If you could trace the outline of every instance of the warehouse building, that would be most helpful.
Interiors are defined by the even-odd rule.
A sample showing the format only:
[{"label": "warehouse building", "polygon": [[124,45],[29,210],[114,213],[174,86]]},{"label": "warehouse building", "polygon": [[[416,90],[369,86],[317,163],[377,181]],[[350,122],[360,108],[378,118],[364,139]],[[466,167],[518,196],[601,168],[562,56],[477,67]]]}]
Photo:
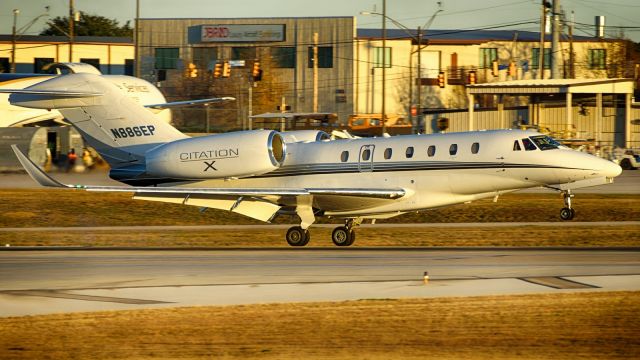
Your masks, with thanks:
[{"label": "warehouse building", "polygon": [[[234,96],[235,102],[207,109],[216,120],[211,129],[246,128],[249,115],[288,109],[294,112],[318,112],[337,113],[342,119],[353,112],[353,71],[355,28],[355,17],[312,17],[307,18],[177,19],[140,19],[138,32],[139,76],[160,86],[169,100],[209,96]],[[205,120],[197,110],[191,111],[174,111],[175,122],[183,126],[196,128]]]}]

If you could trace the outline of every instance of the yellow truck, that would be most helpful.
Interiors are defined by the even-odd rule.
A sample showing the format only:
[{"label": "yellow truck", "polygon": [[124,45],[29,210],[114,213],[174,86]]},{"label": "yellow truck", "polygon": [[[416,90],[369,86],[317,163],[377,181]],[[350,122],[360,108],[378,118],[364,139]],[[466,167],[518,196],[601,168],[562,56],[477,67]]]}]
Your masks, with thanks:
[{"label": "yellow truck", "polygon": [[[349,132],[354,135],[363,137],[382,136],[382,114],[355,114],[349,116],[348,127]],[[390,135],[412,134],[412,124],[400,115],[386,114],[386,132]]]}]

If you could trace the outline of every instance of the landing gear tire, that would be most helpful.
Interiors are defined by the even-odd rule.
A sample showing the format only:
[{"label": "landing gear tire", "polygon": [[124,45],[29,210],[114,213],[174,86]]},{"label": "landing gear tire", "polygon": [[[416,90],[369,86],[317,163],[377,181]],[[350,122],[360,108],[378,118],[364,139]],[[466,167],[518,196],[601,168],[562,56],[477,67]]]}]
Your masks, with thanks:
[{"label": "landing gear tire", "polygon": [[292,227],[287,231],[286,238],[287,243],[291,246],[305,246],[309,242],[310,238],[310,234],[308,230],[303,229],[299,226],[294,226],[296,227]]},{"label": "landing gear tire", "polygon": [[573,219],[575,215],[575,211],[571,206],[571,199],[573,195],[570,190],[567,190],[562,192],[565,207],[561,209],[560,214],[560,218],[565,221]]},{"label": "landing gear tire", "polygon": [[566,207],[561,209],[560,214],[561,219],[567,221],[567,220],[571,220],[574,218],[575,214],[575,210],[571,208],[566,208]]},{"label": "landing gear tire", "polygon": [[352,245],[355,240],[355,232],[351,229],[344,226],[341,226],[334,229],[332,233],[332,239],[333,243],[337,246],[348,246]]}]

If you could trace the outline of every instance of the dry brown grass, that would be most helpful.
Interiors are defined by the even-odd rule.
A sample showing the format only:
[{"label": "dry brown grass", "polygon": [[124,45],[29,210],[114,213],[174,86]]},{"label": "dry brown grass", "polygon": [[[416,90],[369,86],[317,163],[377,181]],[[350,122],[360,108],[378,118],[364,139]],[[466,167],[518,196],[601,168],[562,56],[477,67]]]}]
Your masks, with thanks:
[{"label": "dry brown grass", "polygon": [[[625,225],[623,226],[600,226],[568,227],[554,226],[479,228],[370,228],[364,227],[357,229],[357,239],[353,246],[633,246],[640,246],[640,226]],[[142,231],[101,231],[79,232],[50,231],[46,232],[0,232],[0,245],[9,244],[13,246],[80,246],[93,247],[116,246],[161,247],[289,247],[284,240],[285,229],[262,229],[258,230],[219,230]],[[332,228],[311,228],[311,240],[308,246],[334,246],[330,239]]]},{"label": "dry brown grass", "polygon": [[274,359],[320,358],[325,359],[514,359],[636,359],[640,357],[640,293],[636,292],[591,293],[397,300],[371,300],[329,303],[282,304],[243,306],[177,308],[169,309],[51,315],[0,319],[0,358],[7,359],[113,359],[120,358],[143,359],[185,359],[208,358],[243,359],[249,358]]},{"label": "dry brown grass", "polygon": [[[82,191],[60,190],[36,190],[28,189],[12,190],[2,189],[0,193],[0,227],[146,225],[194,225],[217,224],[256,224],[261,223],[243,216],[225,211],[215,210],[200,213],[197,207],[173,204],[132,200],[130,194],[120,193],[93,193]],[[380,222],[402,223],[495,222],[559,221],[559,211],[562,206],[562,198],[556,194],[507,194],[494,204],[491,200],[483,200],[464,205],[459,205],[417,213],[407,214]],[[575,221],[612,221],[640,219],[640,195],[588,194],[580,194],[573,201],[577,213]],[[278,218],[279,223],[294,223],[290,217]],[[320,219],[320,222],[335,222],[335,220]]]}]

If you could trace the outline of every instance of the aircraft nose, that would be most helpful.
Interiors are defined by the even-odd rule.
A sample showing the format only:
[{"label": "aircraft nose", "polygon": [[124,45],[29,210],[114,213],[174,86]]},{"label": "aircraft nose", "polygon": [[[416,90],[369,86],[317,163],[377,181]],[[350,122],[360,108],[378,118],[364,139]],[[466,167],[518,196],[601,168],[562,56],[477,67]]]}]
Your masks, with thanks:
[{"label": "aircraft nose", "polygon": [[603,171],[605,176],[611,178],[613,178],[619,176],[622,172],[622,168],[617,164],[611,161],[603,160],[607,163],[603,166]]}]

